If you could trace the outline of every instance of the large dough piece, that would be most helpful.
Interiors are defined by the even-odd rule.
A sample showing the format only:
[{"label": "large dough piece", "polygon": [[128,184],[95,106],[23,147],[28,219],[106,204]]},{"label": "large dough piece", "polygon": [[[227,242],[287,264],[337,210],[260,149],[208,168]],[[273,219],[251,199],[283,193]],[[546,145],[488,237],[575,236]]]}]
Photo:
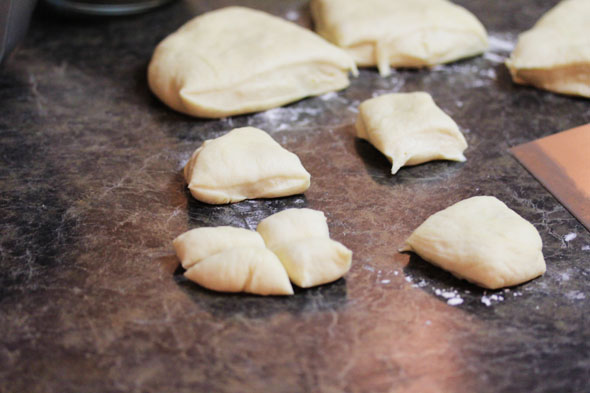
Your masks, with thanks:
[{"label": "large dough piece", "polygon": [[391,174],[395,174],[403,165],[415,165],[433,160],[442,159],[458,161],[466,161],[463,152],[467,147],[467,143],[455,122],[437,106],[429,94],[422,92],[413,93],[398,93],[388,94],[364,101],[360,106],[356,124],[357,136],[368,141],[387,157],[392,164]]},{"label": "large dough piece", "polygon": [[353,59],[342,50],[302,27],[260,11],[239,7],[228,7],[201,15],[193,19],[162,41],[155,50],[148,69],[148,79],[151,90],[166,104],[177,111],[200,117],[215,118],[258,111],[280,106],[306,97],[342,89],[349,85],[348,70],[356,71]]},{"label": "large dough piece", "polygon": [[190,230],[178,236],[173,242],[176,253],[186,271],[185,276],[192,281],[211,290],[227,292],[245,292],[263,295],[290,295],[294,293],[285,269],[275,254],[267,249],[261,236],[256,232],[240,228],[223,226],[221,227],[207,227]]},{"label": "large dough piece", "polygon": [[414,251],[424,259],[450,272],[456,276],[467,280],[486,288],[495,289],[520,284],[543,274],[546,268],[542,252],[542,241],[535,227],[493,196],[478,196],[461,201],[431,216],[413,232],[407,240],[403,251]]},{"label": "large dough piece", "polygon": [[377,66],[381,75],[386,77],[390,72],[390,65],[396,67],[417,67],[430,66],[480,54],[487,49],[488,43],[485,29],[475,16],[465,9],[445,0],[312,0],[311,8],[318,33],[344,49],[352,55],[358,65],[365,66]]},{"label": "large dough piece", "polygon": [[191,194],[198,200],[212,204],[221,204],[241,201],[247,199],[280,197],[302,193],[310,187],[310,175],[305,169],[296,155],[283,148],[264,131],[251,127],[237,128],[218,138],[206,141],[194,153],[184,169],[184,176]]},{"label": "large dough piece", "polygon": [[322,212],[309,209],[288,209],[266,218],[259,223],[257,230],[263,238],[266,244],[279,258],[286,270],[292,282],[303,288],[315,286],[335,281],[347,273],[351,266],[352,252],[340,243],[330,239],[326,218]]},{"label": "large dough piece", "polygon": [[564,0],[548,12],[536,23],[532,29],[520,35],[515,49],[506,63],[515,83],[530,85],[558,93],[590,97],[590,0]]}]

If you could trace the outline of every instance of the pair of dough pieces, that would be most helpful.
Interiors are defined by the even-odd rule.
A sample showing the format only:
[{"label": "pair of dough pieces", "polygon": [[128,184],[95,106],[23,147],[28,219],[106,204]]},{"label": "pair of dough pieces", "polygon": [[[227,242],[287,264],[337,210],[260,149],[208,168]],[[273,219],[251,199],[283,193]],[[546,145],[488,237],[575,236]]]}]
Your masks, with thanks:
[{"label": "pair of dough pieces", "polygon": [[185,276],[189,279],[208,289],[225,292],[245,292],[263,295],[290,295],[294,293],[286,272],[276,255],[266,248],[263,240],[257,232],[235,227],[205,227],[191,230],[180,235],[173,242],[176,253],[186,271]]},{"label": "pair of dough pieces", "polygon": [[488,47],[487,32],[475,16],[465,9],[445,0],[312,0],[311,5],[312,13],[318,33],[330,41],[343,48],[353,57],[359,66],[377,66],[381,75],[386,77],[390,72],[390,65],[396,67],[422,67],[449,62],[483,53]]},{"label": "pair of dough pieces", "polygon": [[270,216],[260,222],[257,229],[269,249],[277,255],[285,268],[292,282],[303,288],[315,286],[335,281],[347,273],[351,266],[352,252],[340,243],[330,239],[328,225],[323,212],[305,208],[303,209],[289,209]]},{"label": "pair of dough pieces", "polygon": [[259,111],[283,105],[306,97],[342,89],[349,85],[348,71],[357,72],[353,59],[341,49],[327,42],[315,34],[295,24],[263,12],[241,7],[229,7],[203,14],[193,19],[162,41],[155,50],[148,69],[148,80],[151,90],[167,105],[180,112],[200,117],[216,118]]},{"label": "pair of dough pieces", "polygon": [[391,174],[395,174],[403,165],[415,165],[433,160],[442,159],[458,161],[466,161],[463,151],[467,148],[467,143],[455,122],[438,107],[428,93],[420,92],[413,93],[398,93],[388,94],[364,101],[359,108],[359,113],[356,124],[357,136],[368,141],[387,157],[392,164]]},{"label": "pair of dough pieces", "polygon": [[431,216],[411,234],[402,251],[414,251],[425,260],[446,270],[459,277],[486,288],[495,289],[520,284],[543,274],[546,268],[542,252],[542,241],[535,227],[496,198],[488,196],[478,196],[461,201]]},{"label": "pair of dough pieces", "polygon": [[310,175],[305,169],[296,155],[283,148],[264,131],[251,127],[237,128],[218,138],[206,141],[195,151],[184,169],[184,176],[191,194],[198,200],[212,204],[221,204],[241,201],[247,199],[280,197],[302,193],[310,187]]},{"label": "pair of dough pieces", "polygon": [[515,49],[506,63],[515,83],[530,85],[558,93],[590,97],[590,0],[564,0],[548,12],[536,23],[532,29],[520,35]]}]

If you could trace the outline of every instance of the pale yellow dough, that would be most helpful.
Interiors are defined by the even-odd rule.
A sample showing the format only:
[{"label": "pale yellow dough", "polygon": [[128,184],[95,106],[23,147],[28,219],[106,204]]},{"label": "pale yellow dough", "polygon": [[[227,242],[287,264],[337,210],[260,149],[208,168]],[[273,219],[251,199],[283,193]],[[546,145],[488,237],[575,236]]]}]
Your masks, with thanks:
[{"label": "pale yellow dough", "polygon": [[265,244],[263,239],[257,232],[241,228],[226,226],[218,227],[203,227],[190,230],[180,235],[172,243],[184,269],[188,269],[202,260],[210,256],[228,249],[236,247],[254,246],[264,248]]},{"label": "pale yellow dough", "polygon": [[268,217],[260,222],[257,228],[269,249],[276,253],[287,272],[292,282],[303,288],[315,286],[335,281],[347,273],[351,266],[352,252],[340,243],[330,239],[326,218],[322,212],[309,209],[288,209]]},{"label": "pale yellow dough", "polygon": [[226,292],[244,292],[262,295],[293,295],[293,290],[284,268],[276,255],[266,248],[252,247],[240,247],[230,249],[213,255],[203,260],[189,269],[185,273],[186,277],[202,286],[212,290]]},{"label": "pale yellow dough", "polygon": [[579,96],[590,97],[590,0],[564,0],[539,19],[532,29],[519,35],[518,42],[511,56],[506,62],[515,83],[535,86],[539,88],[559,93]]},{"label": "pale yellow dough", "polygon": [[206,13],[191,20],[161,42],[155,50],[148,69],[148,80],[151,90],[166,104],[177,111],[200,117],[216,118],[259,111],[283,105],[306,97],[342,89],[349,85],[348,71],[357,72],[353,59],[341,49],[327,42],[315,34],[295,24],[260,11],[241,7],[229,7]]},{"label": "pale yellow dough", "polygon": [[311,8],[317,32],[328,40],[345,49],[360,66],[377,66],[381,75],[386,77],[390,72],[390,65],[394,67],[422,67],[449,62],[483,53],[488,48],[488,43],[486,30],[476,17],[464,8],[444,0],[311,0]]},{"label": "pale yellow dough", "polygon": [[398,93],[388,94],[364,101],[360,106],[356,124],[357,136],[368,141],[387,157],[392,164],[391,174],[395,174],[402,166],[418,164],[433,160],[441,159],[459,161],[466,161],[463,151],[467,148],[467,143],[455,122],[437,106],[429,94],[422,92],[413,93]]},{"label": "pale yellow dough", "polygon": [[546,267],[542,252],[542,240],[535,227],[493,196],[478,196],[461,201],[431,216],[412,233],[402,251],[414,251],[425,260],[446,270],[459,277],[486,288],[495,289],[519,284],[544,274]]},{"label": "pale yellow dough", "polygon": [[290,295],[294,293],[285,269],[275,254],[267,249],[262,238],[257,232],[240,228],[223,226],[221,227],[206,227],[194,229],[186,232],[177,237],[173,242],[176,253],[186,271],[185,276],[192,281],[211,290],[227,292],[244,292],[262,295]]},{"label": "pale yellow dough", "polygon": [[283,148],[264,131],[251,127],[237,128],[218,138],[206,141],[195,151],[184,169],[184,176],[191,194],[198,200],[212,204],[220,204],[236,202],[247,199],[280,197],[302,193],[310,187],[310,175],[305,169],[296,155]]}]

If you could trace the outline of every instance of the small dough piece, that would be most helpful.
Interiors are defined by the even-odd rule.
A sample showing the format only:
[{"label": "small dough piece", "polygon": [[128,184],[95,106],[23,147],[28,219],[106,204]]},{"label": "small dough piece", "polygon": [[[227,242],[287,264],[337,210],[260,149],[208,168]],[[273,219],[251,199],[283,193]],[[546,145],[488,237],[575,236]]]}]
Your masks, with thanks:
[{"label": "small dough piece", "polygon": [[194,153],[184,169],[184,176],[191,194],[198,200],[211,204],[222,204],[242,201],[246,199],[279,197],[297,194],[306,191],[310,185],[310,175],[305,169],[296,155],[283,148],[264,131],[251,127],[237,128],[218,138],[206,141]]},{"label": "small dough piece", "polygon": [[329,238],[329,229],[327,224],[327,220],[323,212],[316,210],[305,208],[299,209],[288,209],[272,215],[266,218],[259,223],[256,230],[261,235],[267,247],[273,251],[287,243],[303,239],[315,237]]},{"label": "small dough piece", "polygon": [[260,222],[257,228],[269,249],[276,253],[287,272],[291,281],[300,287],[306,288],[335,281],[347,273],[351,266],[352,252],[341,244],[330,239],[328,227],[325,216],[322,212],[309,209],[288,209],[268,217]]},{"label": "small dough piece", "polygon": [[541,17],[532,29],[519,35],[518,42],[511,56],[506,62],[515,83],[533,86],[558,93],[590,97],[590,0],[564,0]]},{"label": "small dough piece", "polygon": [[184,269],[188,269],[202,260],[208,257],[231,248],[249,246],[254,247],[265,248],[265,243],[261,236],[256,232],[248,229],[226,226],[218,227],[203,227],[190,230],[180,235],[172,242],[177,255]]},{"label": "small dough piece", "polygon": [[358,66],[377,66],[381,75],[386,76],[390,74],[390,65],[394,67],[421,67],[450,62],[483,53],[489,47],[486,30],[476,17],[464,8],[444,0],[312,0],[311,9],[317,32],[328,40],[345,49],[355,60]]},{"label": "small dough piece", "polygon": [[459,202],[431,216],[411,234],[402,251],[414,251],[425,260],[450,272],[454,275],[486,288],[493,289],[516,285],[530,280],[543,274],[546,268],[542,252],[542,241],[535,227],[493,196],[477,196]]},{"label": "small dough piece", "polygon": [[148,80],[151,90],[167,105],[180,112],[200,117],[216,118],[259,111],[276,107],[307,97],[345,88],[349,85],[348,70],[357,73],[353,59],[341,49],[327,42],[312,32],[295,24],[263,12],[241,7],[228,7],[203,14],[193,19],[162,41],[155,50],[148,69]]},{"label": "small dough piece", "polygon": [[467,148],[467,144],[456,123],[436,105],[431,96],[423,91],[413,93],[398,93],[388,94],[364,101],[360,106],[356,124],[357,136],[368,141],[387,157],[392,164],[391,174],[395,174],[402,166],[417,165],[428,161],[442,159],[458,161],[466,161],[463,151]]},{"label": "small dough piece", "polygon": [[352,252],[340,243],[331,239],[322,237],[312,237],[289,242],[285,246],[278,248],[275,252],[285,268],[291,280],[300,287],[307,288],[331,282],[340,278],[350,269]]},{"label": "small dough piece", "polygon": [[236,247],[213,255],[204,259],[185,272],[186,277],[202,286],[212,290],[226,292],[244,292],[262,295],[293,295],[293,290],[286,272],[276,255],[264,247]]}]

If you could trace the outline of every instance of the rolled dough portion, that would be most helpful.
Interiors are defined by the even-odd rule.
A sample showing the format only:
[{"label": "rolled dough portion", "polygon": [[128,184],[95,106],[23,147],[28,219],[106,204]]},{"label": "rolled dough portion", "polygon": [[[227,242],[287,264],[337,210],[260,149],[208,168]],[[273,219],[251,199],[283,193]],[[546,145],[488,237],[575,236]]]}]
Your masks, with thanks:
[{"label": "rolled dough portion", "polygon": [[349,85],[348,71],[357,72],[353,59],[341,49],[327,42],[315,34],[295,24],[260,11],[241,7],[229,7],[206,13],[193,19],[162,41],[155,50],[148,69],[148,80],[151,90],[167,105],[180,112],[200,117],[216,118],[259,111],[283,105],[306,97],[342,89]]},{"label": "rolled dough portion", "polygon": [[449,62],[483,53],[488,47],[486,30],[476,17],[464,8],[444,0],[312,0],[311,8],[317,32],[328,40],[345,49],[360,66],[377,66],[382,77],[390,74],[390,67],[422,67]]},{"label": "rolled dough portion", "polygon": [[224,292],[244,292],[262,295],[293,295],[293,290],[286,272],[276,255],[264,247],[235,247],[208,257],[190,268],[185,273],[186,277],[202,286],[212,290]]},{"label": "rolled dough portion", "polygon": [[292,282],[303,288],[315,286],[334,281],[345,275],[350,269],[352,257],[352,252],[341,244],[330,239],[327,222],[323,212],[310,209],[288,209],[265,218],[259,223],[257,230],[263,238],[268,248],[276,254],[285,268]]},{"label": "rolled dough portion", "polygon": [[461,201],[431,216],[410,235],[402,251],[413,251],[425,260],[446,270],[459,277],[486,288],[495,289],[519,284],[530,280],[543,274],[546,268],[542,250],[542,240],[535,227],[496,198],[489,196],[478,196]]},{"label": "rolled dough portion", "polygon": [[237,202],[247,199],[280,197],[302,193],[310,187],[310,175],[305,169],[296,155],[283,148],[264,131],[251,127],[237,128],[218,138],[206,141],[194,153],[184,169],[184,176],[191,194],[198,200],[212,204],[220,204]]},{"label": "rolled dough portion", "polygon": [[558,93],[590,97],[590,0],[564,0],[539,19],[532,29],[521,34],[512,55],[506,62],[515,83],[533,86]]},{"label": "rolled dough portion", "polygon": [[414,93],[398,93],[388,94],[364,101],[360,106],[356,124],[357,136],[368,141],[387,157],[392,164],[391,174],[395,174],[403,165],[415,165],[429,161],[441,159],[460,161],[466,161],[463,151],[467,148],[467,144],[456,123],[436,105],[429,93],[419,92]]},{"label": "rolled dough portion", "polygon": [[172,242],[177,255],[184,269],[188,269],[202,260],[208,257],[231,248],[248,246],[253,247],[265,248],[265,243],[261,236],[256,232],[248,229],[226,226],[221,226],[217,227],[203,227],[190,230],[180,235]]}]

